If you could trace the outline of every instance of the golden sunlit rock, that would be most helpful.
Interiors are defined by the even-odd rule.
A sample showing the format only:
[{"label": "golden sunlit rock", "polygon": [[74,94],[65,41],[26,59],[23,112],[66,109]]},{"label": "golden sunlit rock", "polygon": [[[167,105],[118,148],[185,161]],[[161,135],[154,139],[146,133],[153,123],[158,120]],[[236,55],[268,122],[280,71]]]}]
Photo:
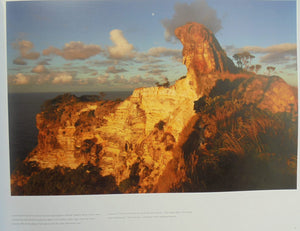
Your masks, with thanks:
[{"label": "golden sunlit rock", "polygon": [[[189,23],[175,30],[176,35],[183,44],[183,59],[187,69],[186,77],[178,80],[171,87],[153,87],[136,89],[131,96],[122,102],[99,101],[93,102],[81,102],[71,97],[66,98],[55,108],[38,114],[36,118],[39,133],[37,146],[27,158],[26,162],[36,161],[43,168],[53,168],[58,165],[75,169],[82,164],[91,164],[100,168],[102,177],[111,175],[115,178],[117,185],[124,185],[125,180],[138,175],[138,181],[134,192],[166,192],[178,189],[185,182],[191,182],[198,181],[200,159],[214,170],[220,158],[217,153],[223,151],[246,155],[245,147],[241,146],[237,140],[246,137],[247,130],[252,132],[253,140],[257,137],[259,125],[248,126],[247,122],[252,118],[246,120],[238,116],[238,110],[248,105],[253,105],[260,109],[273,113],[289,112],[296,113],[297,109],[297,98],[292,88],[281,79],[276,77],[257,76],[252,73],[240,73],[221,47],[212,32],[202,25],[195,23]],[[233,135],[230,124],[238,124],[242,130],[237,131]],[[219,147],[212,147],[214,139],[220,139]],[[195,100],[204,99],[199,104],[199,109],[195,109]],[[231,115],[237,114],[237,120],[230,121]],[[225,83],[229,86],[227,90],[221,90]],[[214,111],[214,103],[221,109]],[[220,126],[228,131],[219,131]],[[123,192],[133,192],[127,189]],[[218,152],[212,152],[217,148]],[[223,101],[219,104],[221,97]],[[210,112],[206,110],[212,108]]]}]

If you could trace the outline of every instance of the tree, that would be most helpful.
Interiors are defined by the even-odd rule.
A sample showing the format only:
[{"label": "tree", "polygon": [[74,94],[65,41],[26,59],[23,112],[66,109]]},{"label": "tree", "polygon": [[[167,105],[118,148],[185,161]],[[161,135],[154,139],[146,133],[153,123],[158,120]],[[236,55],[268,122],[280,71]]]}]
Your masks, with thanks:
[{"label": "tree", "polygon": [[233,57],[237,63],[237,65],[239,68],[243,68],[243,64],[241,60],[241,55],[239,54],[234,54]]},{"label": "tree", "polygon": [[275,69],[275,67],[271,66],[268,66],[267,68],[269,76]]},{"label": "tree", "polygon": [[260,64],[256,64],[258,65],[255,65],[255,72],[258,73],[258,72],[261,68],[262,66]]},{"label": "tree", "polygon": [[246,51],[245,51],[241,53],[237,53],[233,55],[233,58],[236,60],[238,67],[243,69],[248,70],[249,66],[250,64],[251,66],[251,62],[254,57],[255,59],[255,56]]},{"label": "tree", "polygon": [[170,83],[167,77],[164,77],[164,80],[165,82],[161,84],[158,82],[154,83],[157,84],[155,85],[159,87],[162,86],[168,88],[170,85]]},{"label": "tree", "polygon": [[168,87],[170,86],[170,82],[169,82],[168,78],[165,78],[165,81],[162,86],[167,88]]},{"label": "tree", "polygon": [[253,66],[252,64],[249,68],[250,71],[253,72],[255,68],[254,64]]}]

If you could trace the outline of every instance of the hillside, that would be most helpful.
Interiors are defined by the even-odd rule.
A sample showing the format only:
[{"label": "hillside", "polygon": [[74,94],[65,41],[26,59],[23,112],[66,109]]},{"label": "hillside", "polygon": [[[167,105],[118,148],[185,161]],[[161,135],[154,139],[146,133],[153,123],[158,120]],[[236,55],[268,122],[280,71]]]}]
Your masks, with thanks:
[{"label": "hillside", "polygon": [[43,112],[37,115],[36,120],[39,131],[38,145],[11,176],[12,195],[85,194],[114,193],[188,192],[296,188],[298,99],[294,89],[277,76],[269,77],[246,72],[241,72],[227,56],[211,31],[198,23],[189,23],[176,29],[175,33],[183,45],[183,62],[187,68],[186,77],[178,80],[170,87],[153,87],[136,89],[130,97],[123,101],[106,101],[91,97],[81,98],[68,94],[59,96],[52,100],[45,102]]}]

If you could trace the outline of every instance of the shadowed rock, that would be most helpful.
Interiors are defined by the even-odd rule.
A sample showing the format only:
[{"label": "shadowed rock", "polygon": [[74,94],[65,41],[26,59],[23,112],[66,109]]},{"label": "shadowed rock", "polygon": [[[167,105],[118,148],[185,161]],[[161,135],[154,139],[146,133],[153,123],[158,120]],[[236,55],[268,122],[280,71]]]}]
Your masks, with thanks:
[{"label": "shadowed rock", "polygon": [[[37,115],[37,126],[39,130],[38,144],[24,162],[37,163],[40,168],[49,168],[54,169],[57,165],[80,170],[82,166],[95,166],[101,169],[100,174],[104,177],[113,177],[113,183],[124,193],[140,192],[198,191],[243,190],[249,188],[246,180],[244,185],[233,188],[231,183],[237,166],[255,158],[254,165],[261,162],[261,156],[271,158],[277,149],[283,151],[277,155],[282,165],[296,165],[294,133],[298,109],[297,91],[278,77],[259,76],[252,73],[239,73],[237,68],[221,47],[213,33],[202,25],[192,22],[176,29],[175,33],[183,45],[183,61],[187,68],[186,78],[181,78],[173,85],[169,87],[162,86],[136,89],[131,96],[122,102],[100,101],[96,98],[84,96],[79,99],[70,95],[64,95],[46,103],[44,111]],[[281,134],[286,134],[285,138],[292,141],[290,145],[282,145],[291,148],[285,149],[276,145],[281,139]],[[23,177],[12,177],[12,184],[26,184]],[[250,152],[248,159],[238,159]],[[252,175],[246,179],[242,174],[240,180],[248,179],[252,180]],[[271,179],[282,175],[276,172]],[[287,173],[295,169],[287,166]],[[254,182],[261,178],[255,175]],[[249,164],[250,173],[254,168]],[[279,140],[273,144],[273,138]],[[249,149],[249,143],[253,145]]]}]

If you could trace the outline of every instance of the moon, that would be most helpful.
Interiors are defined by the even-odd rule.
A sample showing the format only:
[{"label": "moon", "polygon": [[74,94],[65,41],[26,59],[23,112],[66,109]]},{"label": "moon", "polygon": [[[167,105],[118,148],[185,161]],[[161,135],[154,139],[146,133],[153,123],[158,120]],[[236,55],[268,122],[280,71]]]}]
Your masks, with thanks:
[{"label": "moon", "polygon": [[155,13],[153,11],[152,16],[155,16]]}]

